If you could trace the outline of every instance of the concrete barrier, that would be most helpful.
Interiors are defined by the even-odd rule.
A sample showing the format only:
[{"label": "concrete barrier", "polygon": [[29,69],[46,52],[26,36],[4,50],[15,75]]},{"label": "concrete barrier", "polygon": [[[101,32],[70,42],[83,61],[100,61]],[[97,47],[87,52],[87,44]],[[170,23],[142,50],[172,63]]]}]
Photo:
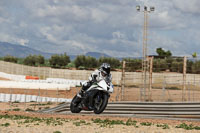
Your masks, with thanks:
[{"label": "concrete barrier", "polygon": [[70,85],[66,84],[62,84],[48,83],[36,83],[30,82],[14,81],[0,81],[0,88],[13,88],[28,89],[41,89],[56,90],[70,90]]},{"label": "concrete barrier", "polygon": [[71,99],[59,98],[44,97],[33,95],[16,94],[10,94],[0,93],[0,102],[71,102]]}]

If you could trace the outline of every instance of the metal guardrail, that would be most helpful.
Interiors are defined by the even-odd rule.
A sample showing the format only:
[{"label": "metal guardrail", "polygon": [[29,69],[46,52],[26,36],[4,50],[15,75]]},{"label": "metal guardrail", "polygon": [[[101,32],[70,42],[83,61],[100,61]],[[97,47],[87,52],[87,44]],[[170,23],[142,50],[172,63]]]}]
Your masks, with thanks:
[{"label": "metal guardrail", "polygon": [[[200,121],[200,102],[114,102],[108,104],[107,107],[101,115],[112,116],[136,117],[149,118],[160,118],[169,119],[167,118],[176,119],[195,120]],[[48,109],[39,111],[39,112],[44,113],[51,113],[68,114],[72,114],[70,111],[70,103],[65,103],[53,108]],[[82,112],[78,114],[90,115],[94,115],[95,114],[91,111],[80,111]]]}]

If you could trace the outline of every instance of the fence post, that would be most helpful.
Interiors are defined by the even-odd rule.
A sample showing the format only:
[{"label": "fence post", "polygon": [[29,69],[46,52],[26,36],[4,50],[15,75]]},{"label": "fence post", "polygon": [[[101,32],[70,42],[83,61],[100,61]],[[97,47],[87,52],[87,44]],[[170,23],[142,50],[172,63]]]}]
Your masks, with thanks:
[{"label": "fence post", "polygon": [[182,92],[182,101],[186,101],[188,99],[185,97],[186,91],[185,93],[186,89],[186,76],[187,62],[187,58],[188,57],[184,56],[183,69],[183,79]]},{"label": "fence post", "polygon": [[45,94],[46,98],[45,96],[45,102],[47,102],[47,95],[48,97],[47,92],[48,94],[47,89],[46,87],[45,91],[46,89]]},{"label": "fence post", "polygon": [[37,75],[39,78],[40,80],[41,78],[40,65],[39,67],[38,65],[37,70]]},{"label": "fence post", "polygon": [[40,93],[40,88],[39,86],[38,97],[38,102],[40,105],[40,99],[41,91]]},{"label": "fence post", "polygon": [[25,97],[24,102],[24,109],[26,112],[26,103],[27,99],[26,101],[27,93],[28,89],[25,89],[25,95],[24,99]]},{"label": "fence post", "polygon": [[38,96],[36,98],[36,103],[34,107],[34,111],[36,109],[36,105],[39,106],[40,104],[39,97],[40,99],[40,88],[39,86],[38,92]]},{"label": "fence post", "polygon": [[120,89],[120,73],[117,72],[117,86],[118,90],[117,88],[117,94],[115,98],[116,101],[119,101]]},{"label": "fence post", "polygon": [[192,96],[192,100],[194,101],[195,100],[194,97],[194,91],[196,87],[196,79],[195,75],[197,74],[194,74],[194,82],[193,83],[194,87],[193,85]]},{"label": "fence post", "polygon": [[149,75],[149,95],[147,96],[149,96],[148,100],[151,101],[152,101],[152,79],[153,65],[153,57],[149,57],[149,64],[150,62],[149,66],[150,64]]},{"label": "fence post", "polygon": [[126,61],[123,61],[122,70],[121,84],[121,99],[122,101],[124,97],[124,93],[125,81],[125,69]]},{"label": "fence post", "polygon": [[57,99],[56,104],[58,104],[59,91],[59,88],[57,86],[57,94],[56,95]]},{"label": "fence post", "polygon": [[164,75],[163,79],[164,77],[163,81],[162,90],[162,101],[166,102],[165,101],[166,86],[166,80]]},{"label": "fence post", "polygon": [[[12,111],[12,90],[10,86],[10,108]],[[4,102],[5,102],[5,101],[4,100]]]},{"label": "fence post", "polygon": [[190,97],[190,93],[191,89],[189,82],[187,82],[188,90],[188,101],[191,101]]}]

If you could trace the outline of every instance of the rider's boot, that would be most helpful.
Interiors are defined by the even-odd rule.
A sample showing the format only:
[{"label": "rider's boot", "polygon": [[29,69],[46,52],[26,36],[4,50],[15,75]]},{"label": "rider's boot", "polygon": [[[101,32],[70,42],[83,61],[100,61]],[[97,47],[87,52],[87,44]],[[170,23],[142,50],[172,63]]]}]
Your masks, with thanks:
[{"label": "rider's boot", "polygon": [[82,98],[85,91],[91,86],[89,82],[87,83],[84,85],[83,85],[81,89],[77,95],[78,97]]}]

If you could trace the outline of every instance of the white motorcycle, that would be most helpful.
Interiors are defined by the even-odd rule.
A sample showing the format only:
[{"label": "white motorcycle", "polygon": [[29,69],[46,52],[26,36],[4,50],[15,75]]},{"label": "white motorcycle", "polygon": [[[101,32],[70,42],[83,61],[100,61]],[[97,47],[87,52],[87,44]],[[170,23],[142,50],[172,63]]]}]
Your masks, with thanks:
[{"label": "white motorcycle", "polygon": [[[76,94],[72,100],[70,105],[70,109],[72,113],[78,113],[82,110],[91,111],[93,110],[95,114],[99,114],[103,112],[105,109],[107,105],[109,97],[110,97],[110,93],[114,92],[113,91],[113,85],[112,83],[108,84],[105,80],[102,80],[97,83],[93,83],[91,87],[86,90],[83,94],[82,98],[79,98]],[[91,107],[93,108],[89,108],[89,106]],[[84,83],[80,84],[83,85],[83,84]]]}]

